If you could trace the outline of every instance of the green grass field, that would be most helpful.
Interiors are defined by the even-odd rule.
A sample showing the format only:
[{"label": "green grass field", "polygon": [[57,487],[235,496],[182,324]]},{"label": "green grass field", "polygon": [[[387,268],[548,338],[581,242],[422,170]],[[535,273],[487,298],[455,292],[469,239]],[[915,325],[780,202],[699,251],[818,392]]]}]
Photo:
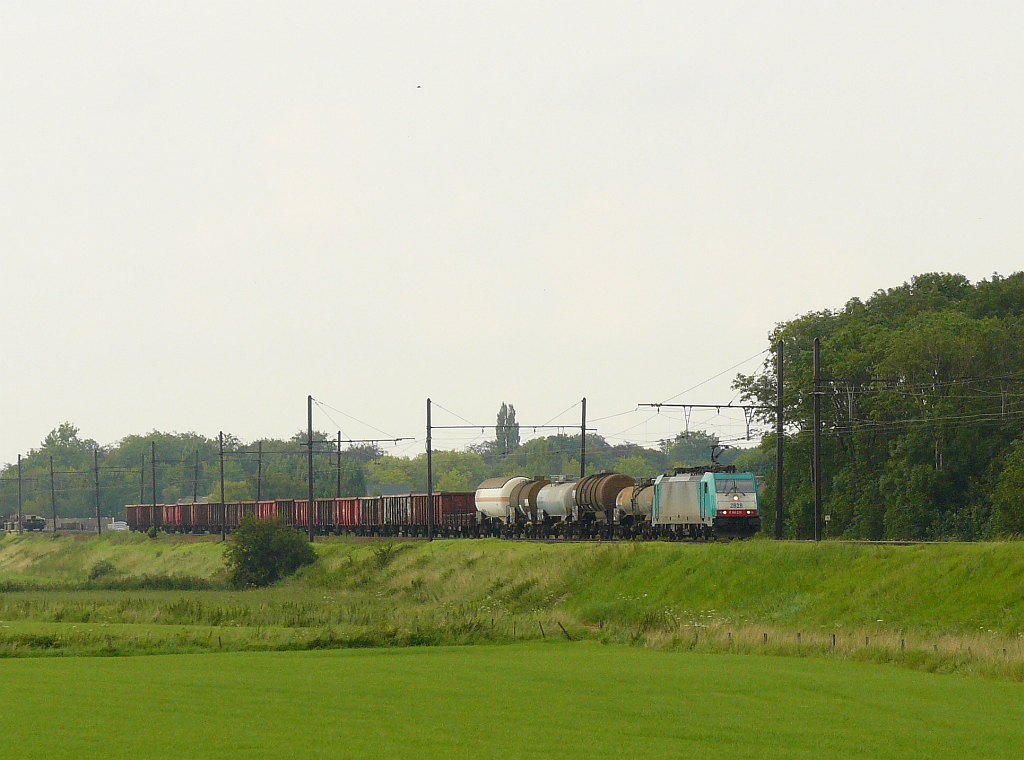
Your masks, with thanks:
[{"label": "green grass field", "polygon": [[332,539],[317,542],[318,563],[274,588],[241,592],[226,589],[222,543],[215,537],[112,535],[97,538],[10,536],[0,542],[0,596],[0,657],[33,655],[183,653],[204,651],[500,643],[562,635],[559,623],[575,638],[674,650],[810,656],[897,663],[932,672],[975,674],[1024,681],[1024,542],[911,546],[871,546],[825,542],[821,545],[755,541],[720,544],[549,544],[488,541],[391,542]]},{"label": "green grass field", "polygon": [[222,545],[216,538],[122,535],[89,538],[30,536],[0,538],[0,698],[6,720],[0,757],[146,758],[306,757],[571,758],[579,757],[868,758],[1019,757],[1024,702],[1024,542],[892,547],[840,544],[545,544],[490,541],[393,542],[334,539],[317,542],[319,562],[271,589],[236,591],[227,588]]},{"label": "green grass field", "polygon": [[547,642],[520,645],[163,656],[159,657],[18,659],[0,662],[0,698],[4,707],[4,756],[26,758],[533,758],[783,758],[1020,758],[1024,685],[1002,681],[950,678],[883,666],[821,660],[662,652],[592,643]]}]

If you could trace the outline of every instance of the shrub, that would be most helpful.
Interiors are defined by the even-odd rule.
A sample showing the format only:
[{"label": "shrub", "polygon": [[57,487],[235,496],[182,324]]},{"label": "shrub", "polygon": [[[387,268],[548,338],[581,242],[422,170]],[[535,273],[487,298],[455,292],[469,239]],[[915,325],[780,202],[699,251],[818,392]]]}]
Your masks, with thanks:
[{"label": "shrub", "polygon": [[113,563],[108,560],[98,560],[91,568],[88,574],[88,579],[91,583],[107,576],[112,575],[117,573],[117,569]]},{"label": "shrub", "polygon": [[259,520],[250,515],[243,519],[226,550],[226,558],[230,582],[238,588],[267,586],[305,566],[315,562],[316,555],[312,546],[300,532],[278,520]]},{"label": "shrub", "polygon": [[153,539],[157,538],[158,534],[158,529],[154,526],[150,526],[146,533],[149,538]]}]

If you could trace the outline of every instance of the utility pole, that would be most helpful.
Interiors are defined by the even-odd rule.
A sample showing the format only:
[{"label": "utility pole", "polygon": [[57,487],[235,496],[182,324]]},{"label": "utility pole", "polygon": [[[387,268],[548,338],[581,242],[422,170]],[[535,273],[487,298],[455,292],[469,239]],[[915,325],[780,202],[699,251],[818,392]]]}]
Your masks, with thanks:
[{"label": "utility pole", "polygon": [[194,453],[194,467],[193,490],[193,497],[192,501],[194,505],[197,501],[198,482],[199,466],[199,451],[197,447]]},{"label": "utility pole", "polygon": [[224,447],[223,432],[219,431],[219,456],[220,478],[220,502],[223,506],[225,502],[224,470]]},{"label": "utility pole", "polygon": [[95,507],[97,523],[97,534],[100,535],[102,530],[101,523],[100,489],[99,482],[98,448],[94,449],[94,476],[95,498]]},{"label": "utility pole", "polygon": [[224,440],[223,431],[219,431],[219,456],[220,478],[220,509],[223,516],[221,520],[221,527],[222,541],[226,539],[226,509],[225,496],[224,473]]},{"label": "utility pole", "polygon": [[777,379],[776,438],[776,483],[775,506],[776,511],[775,530],[775,540],[782,540],[784,533],[784,344],[780,338],[777,348]]},{"label": "utility pole", "polygon": [[821,441],[821,411],[820,400],[821,394],[820,371],[820,337],[815,337],[814,342],[813,367],[814,386],[813,401],[814,431],[813,440],[814,505],[814,541],[821,541],[822,505]]},{"label": "utility pole", "polygon": [[431,413],[431,399],[428,397],[426,408],[426,445],[427,467],[427,536],[428,540],[433,540],[433,493],[432,470],[432,436]]},{"label": "utility pole", "polygon": [[51,454],[49,457],[50,476],[51,482],[51,507],[53,523],[53,531],[56,532],[57,528],[57,516],[55,496],[55,488],[54,471],[53,458]]},{"label": "utility pole", "polygon": [[581,479],[585,477],[586,460],[586,446],[585,442],[586,432],[586,410],[587,400],[585,396],[582,400],[582,413],[581,436],[581,442],[580,451],[581,455],[580,460],[580,477]]},{"label": "utility pole", "polygon": [[18,456],[18,532],[20,535],[23,531],[23,497],[22,474],[22,456],[20,453]]},{"label": "utility pole", "polygon": [[152,505],[155,509],[157,505],[157,492],[156,469],[155,441],[151,441],[151,465],[152,487]]},{"label": "utility pole", "polygon": [[342,481],[341,452],[341,432],[339,429],[337,440],[337,498],[341,498],[342,494]]},{"label": "utility pole", "polygon": [[313,429],[312,414],[313,400],[310,394],[307,399],[308,445],[308,490],[307,523],[309,541],[314,542],[313,502],[314,498],[313,444]]},{"label": "utility pole", "polygon": [[262,446],[262,439],[258,443],[258,460],[257,483],[257,502],[262,500]]}]

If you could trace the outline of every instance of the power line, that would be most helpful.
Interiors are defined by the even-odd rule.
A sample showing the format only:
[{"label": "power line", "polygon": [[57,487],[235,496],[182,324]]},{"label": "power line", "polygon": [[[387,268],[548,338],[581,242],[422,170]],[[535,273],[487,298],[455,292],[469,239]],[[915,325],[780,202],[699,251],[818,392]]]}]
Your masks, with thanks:
[{"label": "power line", "polygon": [[[482,428],[488,426],[475,425],[465,418],[449,410],[435,401],[431,400],[432,405],[467,423],[467,427],[474,428]],[[443,426],[432,426],[432,428],[439,428]]]},{"label": "power line", "polygon": [[737,368],[762,355],[771,351],[770,348],[758,352],[750,357],[689,388],[666,399],[660,403],[664,404],[673,400],[678,397],[695,389]]},{"label": "power line", "polygon": [[537,426],[542,427],[546,426],[558,418],[575,408],[581,404],[581,402],[577,401],[569,407],[557,414],[545,423],[544,422],[544,426]]},{"label": "power line", "polygon": [[[338,409],[323,402],[313,399],[313,401],[318,407],[330,409],[355,422],[383,434],[387,440],[394,440],[396,437],[387,432],[380,429],[374,426],[364,422]],[[332,419],[336,427],[341,427]]]}]

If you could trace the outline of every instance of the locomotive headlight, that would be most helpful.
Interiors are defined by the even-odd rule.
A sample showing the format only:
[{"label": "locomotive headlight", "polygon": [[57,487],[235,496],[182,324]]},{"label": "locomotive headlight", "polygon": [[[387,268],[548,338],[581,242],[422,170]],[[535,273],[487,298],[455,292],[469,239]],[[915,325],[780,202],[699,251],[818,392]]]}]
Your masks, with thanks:
[{"label": "locomotive headlight", "polygon": [[735,495],[732,497],[734,502],[738,502],[740,500],[740,496],[739,495]]}]

